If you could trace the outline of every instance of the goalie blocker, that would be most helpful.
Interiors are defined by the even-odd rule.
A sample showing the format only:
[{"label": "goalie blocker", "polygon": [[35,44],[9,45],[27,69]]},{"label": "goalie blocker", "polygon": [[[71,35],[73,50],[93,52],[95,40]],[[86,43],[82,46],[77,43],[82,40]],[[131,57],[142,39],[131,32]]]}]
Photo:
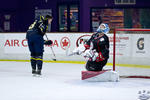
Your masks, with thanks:
[{"label": "goalie blocker", "polygon": [[82,80],[88,81],[91,82],[118,82],[119,80],[119,74],[117,72],[110,70],[105,70],[101,71],[83,71],[81,72],[82,76]]}]

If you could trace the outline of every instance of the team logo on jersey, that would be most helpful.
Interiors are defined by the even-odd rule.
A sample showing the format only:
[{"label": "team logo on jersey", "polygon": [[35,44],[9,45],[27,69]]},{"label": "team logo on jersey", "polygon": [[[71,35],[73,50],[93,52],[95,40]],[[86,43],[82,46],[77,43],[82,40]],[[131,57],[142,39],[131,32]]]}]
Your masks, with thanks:
[{"label": "team logo on jersey", "polygon": [[144,38],[139,38],[137,42],[137,47],[139,50],[143,50],[144,48]]},{"label": "team logo on jersey", "polygon": [[138,100],[149,100],[150,98],[150,91],[142,90],[144,91],[139,91],[138,93],[139,95]]},{"label": "team logo on jersey", "polygon": [[63,37],[60,42],[61,48],[65,50],[69,48],[70,46],[70,39],[67,37]]}]

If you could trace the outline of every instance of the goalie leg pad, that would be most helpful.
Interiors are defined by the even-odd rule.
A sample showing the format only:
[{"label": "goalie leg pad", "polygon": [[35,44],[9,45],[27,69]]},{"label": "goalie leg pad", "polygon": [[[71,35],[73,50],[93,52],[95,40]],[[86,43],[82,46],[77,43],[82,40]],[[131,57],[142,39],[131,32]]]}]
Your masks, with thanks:
[{"label": "goalie leg pad", "polygon": [[118,82],[119,80],[119,74],[117,72],[109,70],[105,70],[101,71],[82,71],[82,80],[88,81],[91,82]]}]

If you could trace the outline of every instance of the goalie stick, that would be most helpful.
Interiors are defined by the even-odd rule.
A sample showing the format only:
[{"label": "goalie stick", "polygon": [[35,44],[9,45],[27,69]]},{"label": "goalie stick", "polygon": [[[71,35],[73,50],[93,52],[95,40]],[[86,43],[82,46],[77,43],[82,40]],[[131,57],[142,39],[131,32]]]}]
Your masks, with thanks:
[{"label": "goalie stick", "polygon": [[66,56],[71,56],[78,55],[78,53],[76,52],[71,52],[70,54],[69,50],[70,49],[66,47]]},{"label": "goalie stick", "polygon": [[[51,48],[52,53],[55,58],[52,58],[53,61],[56,61],[56,56],[52,47],[51,45],[50,49]],[[49,40],[47,34],[45,34],[47,40]]]},{"label": "goalie stick", "polygon": [[78,53],[74,52],[68,54],[67,52],[66,55],[66,56],[70,56],[79,55]]}]

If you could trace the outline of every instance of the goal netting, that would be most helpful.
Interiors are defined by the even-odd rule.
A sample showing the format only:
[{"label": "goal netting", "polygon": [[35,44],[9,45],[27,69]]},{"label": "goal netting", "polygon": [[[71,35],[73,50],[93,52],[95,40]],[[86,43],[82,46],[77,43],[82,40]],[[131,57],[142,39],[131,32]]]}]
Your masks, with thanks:
[{"label": "goal netting", "polygon": [[113,70],[117,71],[120,75],[120,76],[124,77],[141,78],[150,78],[150,29],[115,29],[114,33],[113,46]]}]

